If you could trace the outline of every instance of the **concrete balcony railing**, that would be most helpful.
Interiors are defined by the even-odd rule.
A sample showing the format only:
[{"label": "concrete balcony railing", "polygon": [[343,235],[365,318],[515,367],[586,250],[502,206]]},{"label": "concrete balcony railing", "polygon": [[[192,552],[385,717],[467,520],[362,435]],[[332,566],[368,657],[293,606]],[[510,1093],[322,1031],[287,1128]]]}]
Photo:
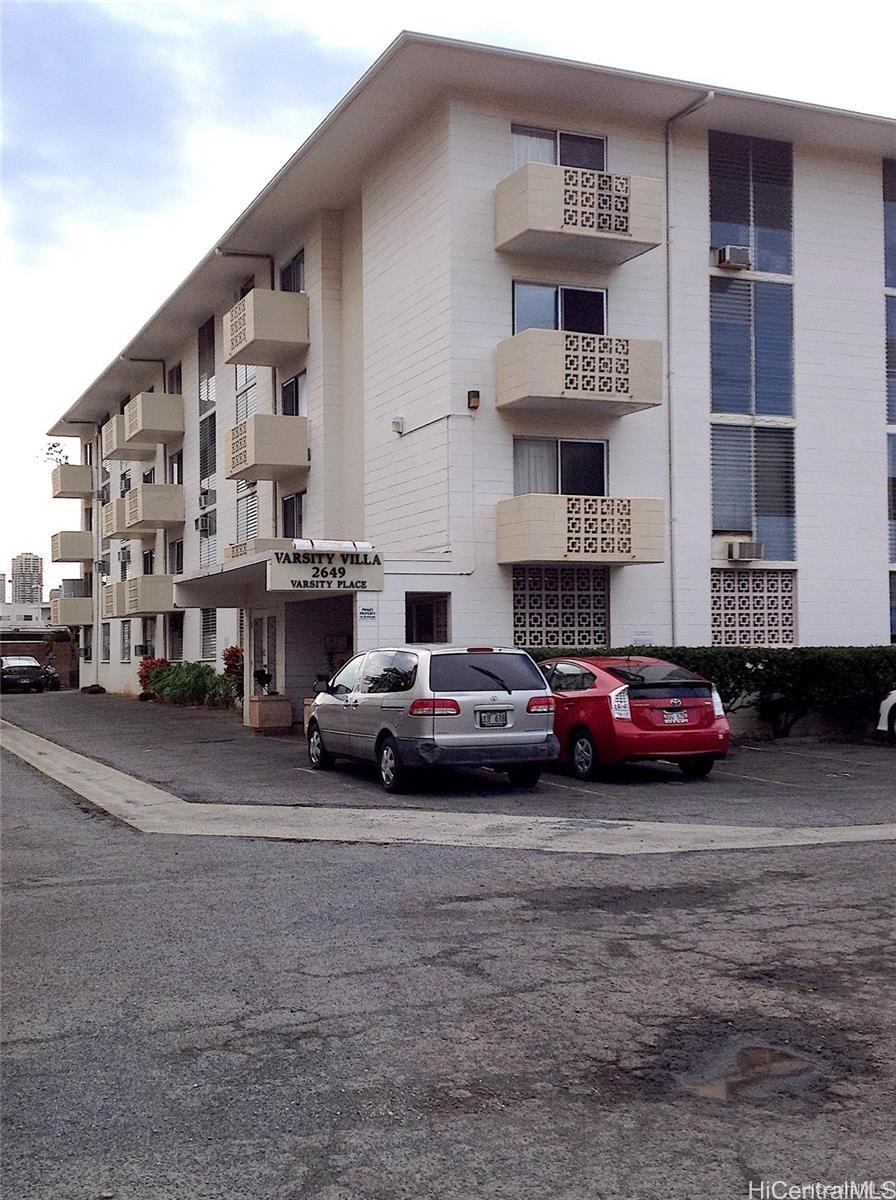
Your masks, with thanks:
[{"label": "concrete balcony railing", "polygon": [[664,204],[663,185],[660,179],[604,173],[587,169],[530,162],[499,183],[496,190],[496,250],[509,253],[574,258],[579,261],[610,266],[618,265],[663,243]]},{"label": "concrete balcony railing", "polygon": [[530,493],[499,502],[497,506],[498,562],[503,564],[526,563],[569,563],[603,565],[662,562],[665,556],[664,502],[660,499],[607,497]]},{"label": "concrete balcony railing", "polygon": [[173,528],[183,524],[185,519],[184,490],[182,485],[174,484],[141,484],[132,488],[125,497],[126,507],[126,524],[128,535],[146,533],[153,533],[158,529]]},{"label": "concrete balcony railing", "polygon": [[93,532],[80,530],[59,532],[52,535],[51,542],[51,562],[89,562],[94,560],[93,539]]},{"label": "concrete balcony railing", "polygon": [[239,543],[235,543],[225,547],[224,554],[225,561],[230,561],[261,553],[268,553],[272,551],[289,551],[293,549],[293,540],[289,538],[253,538]]},{"label": "concrete balcony railing", "polygon": [[120,414],[111,418],[101,429],[101,450],[103,460],[140,461],[155,458],[155,442],[138,443],[136,440],[132,442],[127,440],[124,416]]},{"label": "concrete balcony railing", "polygon": [[126,581],[103,586],[101,596],[101,612],[104,620],[126,616]]},{"label": "concrete balcony railing", "polygon": [[496,358],[496,407],[583,414],[591,411],[602,416],[621,415],[661,405],[663,390],[661,342],[541,329],[528,329],[498,344]]},{"label": "concrete balcony railing", "polygon": [[85,500],[91,499],[93,490],[92,479],[92,469],[89,465],[63,463],[54,468],[52,475],[52,498],[80,499]]},{"label": "concrete balcony railing", "polygon": [[223,318],[225,363],[270,366],[278,366],[296,355],[309,345],[308,297],[305,293],[283,292],[255,288],[239,301]]},{"label": "concrete balcony railing", "polygon": [[60,596],[51,600],[50,604],[51,612],[50,619],[52,625],[75,626],[91,626],[93,622],[93,602],[91,597]]},{"label": "concrete balcony railing", "polygon": [[182,394],[144,392],[137,395],[129,401],[124,410],[125,437],[128,445],[144,445],[148,443],[167,443],[184,436],[184,408]]},{"label": "concrete balcony railing", "polygon": [[306,417],[263,414],[254,414],[230,429],[228,443],[227,478],[238,480],[277,480],[301,474],[308,470],[308,423]]},{"label": "concrete balcony railing", "polygon": [[124,538],[129,536],[126,517],[127,513],[125,497],[108,502],[101,509],[101,532],[103,539],[110,538]]},{"label": "concrete balcony railing", "polygon": [[174,611],[173,586],[174,575],[145,575],[129,578],[125,583],[124,604],[126,616],[147,616]]}]

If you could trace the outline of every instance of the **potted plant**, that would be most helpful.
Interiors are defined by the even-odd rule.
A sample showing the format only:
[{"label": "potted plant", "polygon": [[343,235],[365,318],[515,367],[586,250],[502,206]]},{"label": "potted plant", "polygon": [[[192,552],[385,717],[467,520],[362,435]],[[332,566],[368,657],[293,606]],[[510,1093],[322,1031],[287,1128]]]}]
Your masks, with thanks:
[{"label": "potted plant", "polygon": [[288,731],[292,726],[292,706],[289,697],[282,695],[271,687],[275,677],[263,664],[254,670],[253,678],[262,691],[250,696],[248,707],[248,726],[258,732],[267,733]]}]

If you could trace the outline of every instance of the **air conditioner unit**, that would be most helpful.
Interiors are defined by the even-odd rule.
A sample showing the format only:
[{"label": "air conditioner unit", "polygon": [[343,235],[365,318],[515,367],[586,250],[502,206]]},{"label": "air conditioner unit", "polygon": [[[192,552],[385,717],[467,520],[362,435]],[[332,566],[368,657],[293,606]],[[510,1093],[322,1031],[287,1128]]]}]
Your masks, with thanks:
[{"label": "air conditioner unit", "polygon": [[738,541],[728,543],[728,556],[730,560],[743,562],[748,561],[759,560],[763,558],[763,544],[755,541]]},{"label": "air conditioner unit", "polygon": [[135,656],[144,657],[149,655],[149,647],[144,644],[138,644],[133,647],[133,652]]},{"label": "air conditioner unit", "polygon": [[726,245],[718,248],[718,266],[734,270],[741,270],[750,269],[752,265],[750,248],[748,246]]},{"label": "air conditioner unit", "polygon": [[130,563],[131,559],[131,549],[126,547],[118,551],[118,559],[123,564]]},{"label": "air conditioner unit", "polygon": [[216,491],[213,489],[202,489],[199,494],[199,506],[200,510],[204,509],[216,503]]},{"label": "air conditioner unit", "polygon": [[104,560],[99,560],[94,562],[94,570],[95,574],[102,576],[109,574],[109,564]]},{"label": "air conditioner unit", "polygon": [[108,502],[108,495],[105,488],[97,490],[94,494],[94,497],[96,501],[100,503],[104,503]]},{"label": "air conditioner unit", "polygon": [[210,515],[204,514],[196,518],[194,524],[196,531],[203,533],[207,533],[210,531],[211,523]]}]

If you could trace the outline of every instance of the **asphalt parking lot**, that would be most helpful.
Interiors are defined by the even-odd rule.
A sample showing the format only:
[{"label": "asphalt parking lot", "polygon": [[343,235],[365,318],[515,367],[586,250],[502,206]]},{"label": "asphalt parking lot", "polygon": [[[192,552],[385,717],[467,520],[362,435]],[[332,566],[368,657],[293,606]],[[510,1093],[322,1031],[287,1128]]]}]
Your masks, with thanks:
[{"label": "asphalt parking lot", "polygon": [[132,698],[61,693],[4,697],[3,717],[30,731],[159,786],[185,800],[196,803],[368,807],[629,820],[783,826],[865,824],[892,821],[896,803],[896,748],[874,743],[787,741],[738,745],[706,780],[686,780],[672,764],[631,765],[593,783],[580,783],[558,768],[547,771],[534,791],[513,790],[503,775],[488,771],[458,771],[423,777],[412,794],[388,797],[379,786],[373,767],[341,761],[334,772],[312,772],[301,737],[260,737],[243,727],[235,714],[143,704]]}]

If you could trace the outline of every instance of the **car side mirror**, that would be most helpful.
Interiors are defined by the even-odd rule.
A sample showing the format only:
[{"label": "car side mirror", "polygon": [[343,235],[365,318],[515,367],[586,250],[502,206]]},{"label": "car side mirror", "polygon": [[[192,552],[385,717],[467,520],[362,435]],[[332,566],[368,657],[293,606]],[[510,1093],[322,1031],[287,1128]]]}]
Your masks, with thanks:
[{"label": "car side mirror", "polygon": [[319,679],[315,680],[312,691],[316,694],[325,693],[329,690],[327,681]]}]

